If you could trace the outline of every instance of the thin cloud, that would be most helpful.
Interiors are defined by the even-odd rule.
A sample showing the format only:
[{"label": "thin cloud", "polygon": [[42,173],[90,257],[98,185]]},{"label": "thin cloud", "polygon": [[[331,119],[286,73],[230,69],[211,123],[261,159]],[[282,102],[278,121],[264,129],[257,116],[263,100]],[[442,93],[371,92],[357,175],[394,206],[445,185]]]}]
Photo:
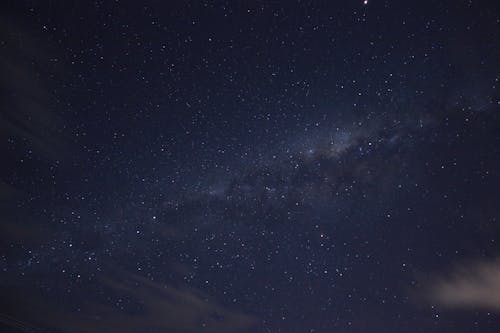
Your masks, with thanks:
[{"label": "thin cloud", "polygon": [[[125,333],[148,332],[204,332],[223,333],[236,332],[241,333],[254,332],[258,321],[257,317],[222,305],[201,290],[155,282],[137,274],[125,271],[120,271],[115,274],[105,274],[97,278],[100,283],[100,290],[105,290],[109,296],[123,301],[124,309],[110,301],[105,301],[96,296],[96,291],[90,287],[80,291],[73,301],[78,311],[71,307],[66,307],[54,300],[49,300],[33,290],[15,303],[3,304],[3,309],[0,308],[0,324],[30,332],[54,331],[63,333],[68,332],[121,332]],[[7,305],[14,305],[15,309],[6,309]]]},{"label": "thin cloud", "polygon": [[445,306],[453,308],[479,308],[500,313],[500,259],[492,262],[477,262],[461,266],[452,271],[449,275],[440,277],[435,279],[428,289],[427,296],[430,301]]}]

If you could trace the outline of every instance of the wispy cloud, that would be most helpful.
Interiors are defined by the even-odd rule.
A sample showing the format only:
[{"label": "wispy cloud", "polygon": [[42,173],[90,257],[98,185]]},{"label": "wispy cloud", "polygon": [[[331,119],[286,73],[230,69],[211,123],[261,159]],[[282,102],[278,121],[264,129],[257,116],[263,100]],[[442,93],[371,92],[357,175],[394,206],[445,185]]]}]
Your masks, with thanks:
[{"label": "wispy cloud", "polygon": [[[47,299],[33,291],[14,303],[8,302],[0,308],[0,324],[18,328],[28,332],[46,332],[43,330],[62,332],[121,332],[125,333],[146,332],[212,332],[253,332],[258,319],[254,316],[220,304],[201,290],[157,282],[127,271],[120,271],[119,275],[107,273],[99,277],[100,289],[106,291],[110,298],[106,301],[96,295],[96,291],[90,287],[79,291],[72,302],[74,307],[62,306],[56,301]],[[15,309],[4,309],[9,305],[14,305]]]},{"label": "wispy cloud", "polygon": [[474,262],[457,267],[445,276],[441,276],[434,279],[427,291],[427,298],[431,301],[447,307],[460,308],[480,308],[491,311],[500,312],[500,260],[488,262]]}]

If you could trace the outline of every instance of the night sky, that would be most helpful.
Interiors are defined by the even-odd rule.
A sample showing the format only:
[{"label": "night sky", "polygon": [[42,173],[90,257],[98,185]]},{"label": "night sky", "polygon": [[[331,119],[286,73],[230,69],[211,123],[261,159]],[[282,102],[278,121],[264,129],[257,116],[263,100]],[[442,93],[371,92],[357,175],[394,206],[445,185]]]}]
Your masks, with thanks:
[{"label": "night sky", "polygon": [[3,1],[0,7],[0,332],[153,332],[373,333],[500,332],[500,11],[497,1],[270,1]]}]

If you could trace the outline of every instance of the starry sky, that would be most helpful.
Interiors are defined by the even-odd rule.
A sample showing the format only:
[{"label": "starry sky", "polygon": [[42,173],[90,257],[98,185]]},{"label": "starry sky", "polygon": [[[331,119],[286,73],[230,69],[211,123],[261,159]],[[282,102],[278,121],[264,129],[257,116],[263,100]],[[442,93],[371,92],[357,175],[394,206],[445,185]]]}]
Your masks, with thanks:
[{"label": "starry sky", "polygon": [[0,13],[0,219],[0,328],[2,332],[154,332],[372,333],[498,332],[500,325],[500,104],[498,88],[500,77],[500,15],[496,1],[381,1],[293,1],[2,1]]}]

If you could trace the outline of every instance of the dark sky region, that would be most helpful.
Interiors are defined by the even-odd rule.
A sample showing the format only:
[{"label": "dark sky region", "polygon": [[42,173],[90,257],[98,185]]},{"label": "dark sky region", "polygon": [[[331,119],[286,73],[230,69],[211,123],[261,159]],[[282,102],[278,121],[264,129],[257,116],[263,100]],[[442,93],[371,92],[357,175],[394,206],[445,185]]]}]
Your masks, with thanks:
[{"label": "dark sky region", "polygon": [[0,13],[0,220],[0,332],[45,332],[159,332],[410,333],[425,332],[484,333],[500,331],[500,124],[499,119],[500,13],[497,1],[287,1],[2,1]]}]

